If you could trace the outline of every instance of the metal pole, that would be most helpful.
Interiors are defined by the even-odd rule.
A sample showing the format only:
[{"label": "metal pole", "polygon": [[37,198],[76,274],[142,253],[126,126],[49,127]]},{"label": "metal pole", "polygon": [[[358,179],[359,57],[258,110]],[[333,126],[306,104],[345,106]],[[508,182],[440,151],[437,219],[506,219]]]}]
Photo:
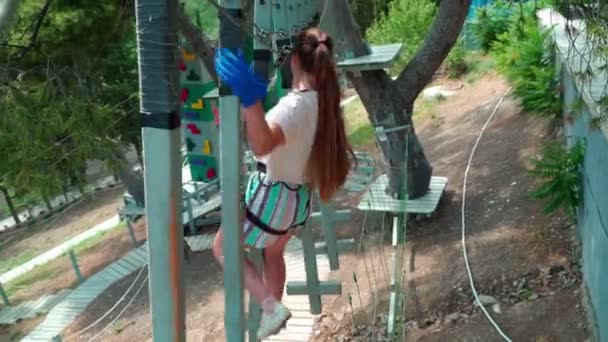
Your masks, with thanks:
[{"label": "metal pole", "polygon": [[178,0],[136,0],[137,35],[139,62],[139,81],[141,96],[142,127],[145,185],[145,193],[148,241],[150,306],[152,322],[152,337],[154,342],[185,342],[185,316],[183,286],[183,232],[181,212],[182,188],[182,167],[180,151],[181,143],[181,127],[177,89],[178,82],[177,35],[177,22]]},{"label": "metal pole", "polygon": [[0,297],[1,297],[3,302],[5,306],[10,306],[10,302],[8,298],[8,296],[3,288],[1,282],[0,285]]},{"label": "metal pole", "polygon": [[77,279],[79,284],[81,284],[84,282],[84,278],[79,268],[75,254],[73,250],[70,250],[68,253],[69,257]]},{"label": "metal pole", "polygon": [[[237,97],[231,95],[230,90],[220,84],[219,92],[220,114],[220,140],[221,156],[220,163],[222,198],[222,226],[224,237],[223,245],[224,263],[225,315],[226,342],[243,342],[246,327],[244,313],[243,269],[242,230],[242,211],[240,196],[240,175],[242,156],[242,143],[240,105]],[[221,48],[229,48],[234,49],[243,47],[243,34],[231,20],[220,14],[220,23],[219,44]],[[236,18],[242,18],[242,4],[240,0],[224,0],[219,2],[225,13]]]},{"label": "metal pole", "polygon": [[137,239],[135,235],[132,223],[130,219],[128,217],[126,221],[127,222],[127,226],[129,233],[130,237],[134,247],[137,247]]}]

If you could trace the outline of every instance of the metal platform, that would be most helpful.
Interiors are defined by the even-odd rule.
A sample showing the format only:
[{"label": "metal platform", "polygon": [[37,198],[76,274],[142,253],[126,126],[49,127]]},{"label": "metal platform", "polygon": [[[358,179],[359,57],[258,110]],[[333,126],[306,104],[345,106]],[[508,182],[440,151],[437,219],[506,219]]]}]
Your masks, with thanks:
[{"label": "metal platform", "polygon": [[389,68],[396,62],[402,52],[403,44],[400,43],[396,44],[380,45],[370,46],[372,54],[353,58],[348,58],[337,63],[338,70],[346,72],[361,71],[377,70]]},{"label": "metal platform", "polygon": [[407,204],[402,200],[395,200],[384,192],[388,184],[388,176],[385,174],[377,178],[371,185],[369,189],[364,195],[357,208],[363,211],[373,211],[397,213],[424,214],[431,214],[436,210],[441,197],[447,186],[448,179],[445,177],[431,177],[430,190],[425,196],[412,200],[407,200]]}]

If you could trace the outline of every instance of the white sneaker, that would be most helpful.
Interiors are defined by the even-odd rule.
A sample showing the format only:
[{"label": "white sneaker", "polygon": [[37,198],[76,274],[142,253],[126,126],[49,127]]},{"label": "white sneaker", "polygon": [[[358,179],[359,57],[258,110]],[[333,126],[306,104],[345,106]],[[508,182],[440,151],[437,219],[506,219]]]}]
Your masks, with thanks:
[{"label": "white sneaker", "polygon": [[283,303],[277,302],[274,312],[270,314],[262,313],[258,335],[258,339],[261,340],[272,335],[277,334],[291,316],[291,312],[289,310]]}]

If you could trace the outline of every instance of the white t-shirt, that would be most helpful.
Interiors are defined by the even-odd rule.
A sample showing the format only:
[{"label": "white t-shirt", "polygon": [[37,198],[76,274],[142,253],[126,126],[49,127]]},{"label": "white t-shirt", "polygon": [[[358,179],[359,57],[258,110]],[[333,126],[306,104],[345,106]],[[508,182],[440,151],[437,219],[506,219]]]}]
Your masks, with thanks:
[{"label": "white t-shirt", "polygon": [[307,183],[305,172],[316,134],[318,115],[317,91],[292,91],[282,98],[266,115],[267,122],[272,122],[280,126],[284,134],[286,143],[277,147],[269,154],[260,158],[259,161],[265,164],[267,169],[267,176],[272,180],[300,184]]}]

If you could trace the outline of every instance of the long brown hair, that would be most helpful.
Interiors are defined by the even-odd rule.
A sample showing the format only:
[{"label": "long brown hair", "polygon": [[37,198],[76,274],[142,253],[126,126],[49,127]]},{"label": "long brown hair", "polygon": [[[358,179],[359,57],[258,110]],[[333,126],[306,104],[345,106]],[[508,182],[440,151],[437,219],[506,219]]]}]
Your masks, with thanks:
[{"label": "long brown hair", "polygon": [[308,173],[313,187],[318,190],[322,201],[328,201],[345,182],[351,165],[350,155],[354,161],[354,154],[347,140],[344,121],[340,104],[341,94],[333,52],[333,41],[327,34],[317,28],[311,28],[300,33],[292,53],[298,57],[302,71],[312,76],[315,89],[318,94],[318,118],[317,129],[308,165]]}]

